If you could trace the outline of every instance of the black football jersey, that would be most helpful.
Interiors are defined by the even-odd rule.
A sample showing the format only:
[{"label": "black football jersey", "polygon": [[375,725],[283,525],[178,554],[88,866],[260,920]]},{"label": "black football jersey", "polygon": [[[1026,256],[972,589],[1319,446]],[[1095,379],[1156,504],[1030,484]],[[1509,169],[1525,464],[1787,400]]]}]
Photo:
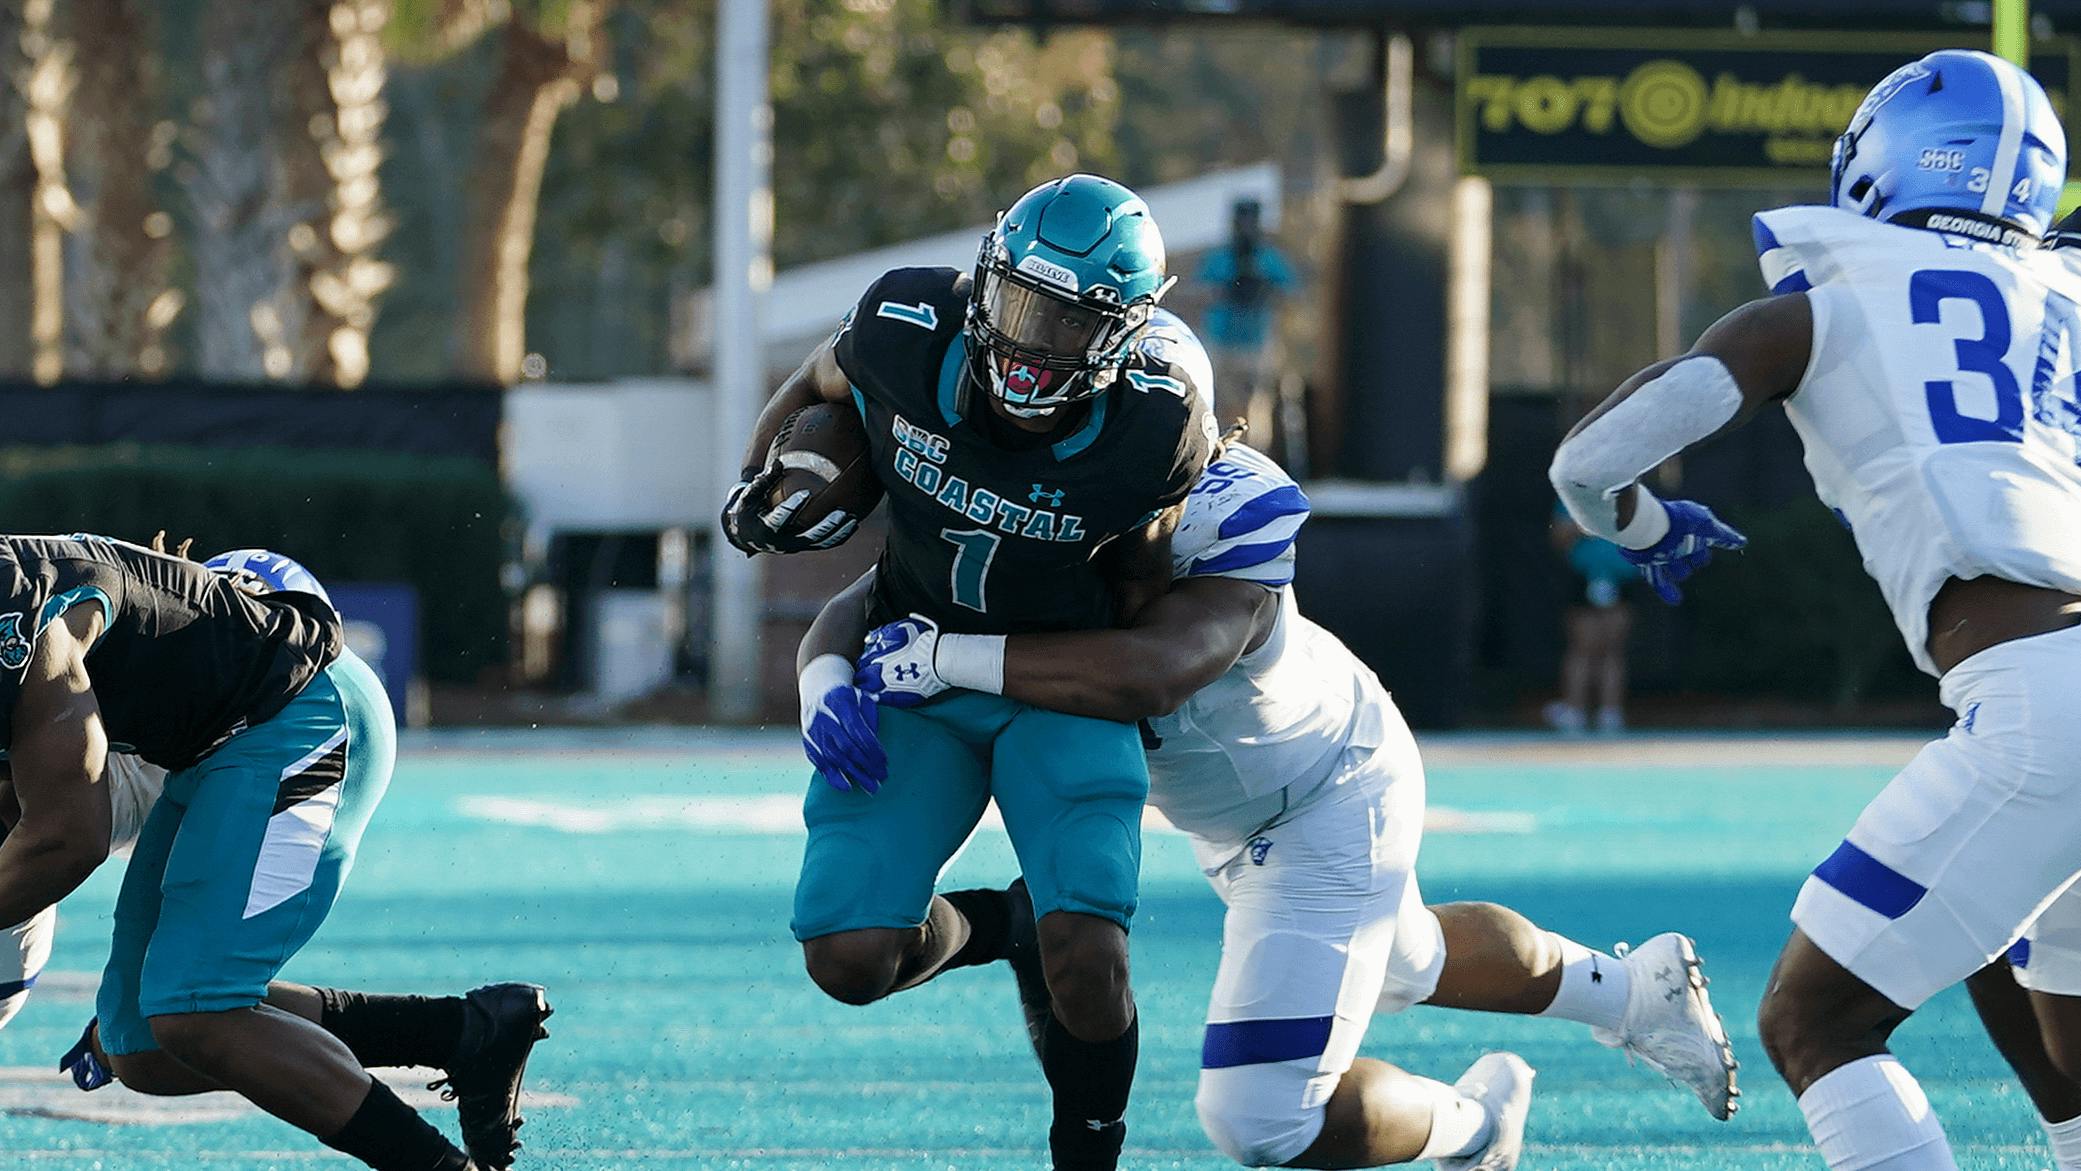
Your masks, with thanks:
[{"label": "black football jersey", "polygon": [[964,315],[969,297],[969,276],[950,268],[892,269],[867,290],[836,338],[835,354],[866,425],[874,465],[888,495],[889,534],[877,571],[870,615],[879,623],[920,612],[956,633],[1010,633],[1104,627],[1115,622],[1113,590],[1093,556],[1104,542],[1140,527],[1185,498],[1210,455],[1216,435],[1196,379],[1158,344],[1140,346],[1120,379],[1089,404],[1087,420],[1067,435],[1030,444],[999,442],[979,395],[972,402]]},{"label": "black football jersey", "polygon": [[299,592],[254,595],[201,564],[107,538],[79,535],[70,537],[0,536],[0,754],[11,744],[16,699],[35,642],[49,622],[76,604],[99,603],[107,614],[104,630],[84,660],[112,750],[131,752],[170,770],[189,767],[239,730],[276,714],[342,652],[342,622],[327,601]]}]

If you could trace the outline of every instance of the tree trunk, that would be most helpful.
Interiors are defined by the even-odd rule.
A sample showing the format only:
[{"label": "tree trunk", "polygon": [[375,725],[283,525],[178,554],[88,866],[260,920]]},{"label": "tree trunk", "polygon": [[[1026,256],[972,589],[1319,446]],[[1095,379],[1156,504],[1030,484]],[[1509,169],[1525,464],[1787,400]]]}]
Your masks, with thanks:
[{"label": "tree trunk", "polygon": [[313,10],[323,28],[327,0],[215,0],[203,15],[202,97],[197,101],[189,162],[180,169],[181,185],[196,224],[188,249],[195,267],[195,366],[204,377],[240,381],[288,377],[291,353],[282,342],[282,305],[290,278],[285,237],[292,223],[311,214],[287,206],[275,181],[276,145],[275,78],[296,47]]},{"label": "tree trunk", "polygon": [[458,317],[457,372],[464,377],[507,384],[520,380],[525,349],[525,313],[537,204],[554,124],[561,110],[579,96],[581,79],[591,71],[591,55],[583,51],[599,18],[598,5],[577,5],[569,18],[575,31],[561,41],[549,39],[515,18],[502,28],[501,65],[486,102],[472,169]]},{"label": "tree trunk", "polygon": [[67,121],[71,134],[65,169],[82,216],[68,249],[67,366],[71,372],[90,377],[157,377],[169,364],[162,337],[181,304],[168,279],[170,220],[156,205],[153,173],[163,164],[166,144],[156,141],[155,79],[157,59],[149,0],[67,0],[57,10],[73,52],[78,79]]},{"label": "tree trunk", "polygon": [[381,294],[392,284],[394,272],[374,254],[392,226],[381,207],[378,168],[382,158],[381,131],[388,108],[382,96],[387,74],[380,33],[390,14],[390,0],[337,0],[317,7],[330,13],[309,23],[310,34],[295,55],[281,90],[291,95],[280,137],[283,147],[281,184],[285,199],[301,210],[289,237],[293,258],[295,303],[285,314],[284,335],[293,357],[293,378],[351,388],[364,382],[369,370],[368,338]]},{"label": "tree trunk", "polygon": [[29,111],[28,94],[34,63],[25,44],[27,0],[0,0],[0,379],[17,380],[29,378],[34,368],[35,350],[32,330],[35,302],[33,259],[36,173],[27,130]]},{"label": "tree trunk", "polygon": [[367,375],[367,334],[391,271],[372,255],[389,228],[380,210],[376,174],[383,117],[384,62],[379,39],[390,0],[214,0],[206,18],[205,92],[193,168],[183,177],[201,229],[193,246],[198,276],[198,366],[209,376],[354,386]]},{"label": "tree trunk", "polygon": [[33,351],[33,375],[40,384],[53,384],[62,376],[64,363],[63,332],[65,303],[64,248],[66,234],[78,224],[78,213],[65,178],[65,128],[76,76],[72,63],[72,46],[57,35],[53,19],[53,0],[26,0],[22,49],[31,64],[24,92],[27,104],[25,129],[35,177],[29,250],[32,293],[30,328]]}]

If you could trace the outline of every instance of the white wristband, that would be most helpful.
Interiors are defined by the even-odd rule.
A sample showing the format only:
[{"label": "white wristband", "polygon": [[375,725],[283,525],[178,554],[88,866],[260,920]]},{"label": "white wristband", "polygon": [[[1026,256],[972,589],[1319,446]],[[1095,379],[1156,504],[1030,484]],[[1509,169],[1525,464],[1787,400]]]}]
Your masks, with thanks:
[{"label": "white wristband", "polygon": [[1649,548],[1660,542],[1668,534],[1670,523],[1666,507],[1646,487],[1636,485],[1637,494],[1633,518],[1617,532],[1613,541],[1623,548],[1638,550]]},{"label": "white wristband", "polygon": [[1006,638],[1001,635],[942,634],[938,640],[934,660],[934,670],[947,685],[991,694],[1003,694]]},{"label": "white wristband", "polygon": [[813,659],[800,670],[798,677],[798,688],[802,702],[806,705],[814,702],[833,688],[853,685],[854,665],[840,654],[828,653]]}]

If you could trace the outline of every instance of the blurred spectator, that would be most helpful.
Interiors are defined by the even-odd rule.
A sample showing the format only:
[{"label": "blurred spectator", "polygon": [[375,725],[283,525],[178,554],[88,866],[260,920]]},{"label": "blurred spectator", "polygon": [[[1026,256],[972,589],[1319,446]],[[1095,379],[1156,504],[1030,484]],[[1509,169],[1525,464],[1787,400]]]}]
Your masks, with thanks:
[{"label": "blurred spectator", "polygon": [[1239,417],[1247,419],[1259,445],[1270,440],[1279,366],[1274,314],[1277,300],[1294,286],[1293,270],[1281,253],[1264,237],[1259,201],[1244,198],[1233,205],[1231,241],[1205,254],[1197,278],[1208,287],[1211,300],[1202,332],[1214,367],[1216,419],[1225,426]]},{"label": "blurred spectator", "polygon": [[1596,729],[1605,733],[1619,732],[1625,728],[1623,708],[1627,679],[1627,646],[1633,617],[1627,591],[1640,581],[1640,572],[1612,542],[1587,534],[1573,522],[1564,509],[1556,505],[1550,530],[1551,542],[1567,561],[1580,596],[1572,600],[1565,616],[1566,648],[1563,661],[1561,698],[1544,706],[1546,723],[1563,733],[1581,733],[1586,729],[1593,681],[1597,691]]}]

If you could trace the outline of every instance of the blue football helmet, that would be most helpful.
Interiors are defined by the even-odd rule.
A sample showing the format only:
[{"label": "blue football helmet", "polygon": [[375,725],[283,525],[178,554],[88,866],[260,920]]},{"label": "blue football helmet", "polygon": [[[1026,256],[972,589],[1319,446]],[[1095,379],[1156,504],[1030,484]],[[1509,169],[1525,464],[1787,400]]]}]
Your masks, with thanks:
[{"label": "blue football helmet", "polygon": [[1170,286],[1163,242],[1144,201],[1118,182],[1085,173],[1043,183],[1017,200],[981,242],[965,325],[971,341],[971,375],[1012,414],[1032,418],[1104,392],[1112,385],[1161,296]]},{"label": "blue football helmet", "polygon": [[2026,71],[1999,57],[1973,50],[1943,50],[1901,67],[1881,82],[1865,97],[1833,151],[1830,205],[1889,222],[1911,212],[1946,212],[2040,237],[2049,229],[2067,174],[2067,138],[2042,88]]},{"label": "blue football helmet", "polygon": [[261,592],[298,592],[314,595],[330,604],[331,600],[323,585],[301,564],[285,555],[263,549],[247,548],[220,553],[204,562],[206,567]]}]

